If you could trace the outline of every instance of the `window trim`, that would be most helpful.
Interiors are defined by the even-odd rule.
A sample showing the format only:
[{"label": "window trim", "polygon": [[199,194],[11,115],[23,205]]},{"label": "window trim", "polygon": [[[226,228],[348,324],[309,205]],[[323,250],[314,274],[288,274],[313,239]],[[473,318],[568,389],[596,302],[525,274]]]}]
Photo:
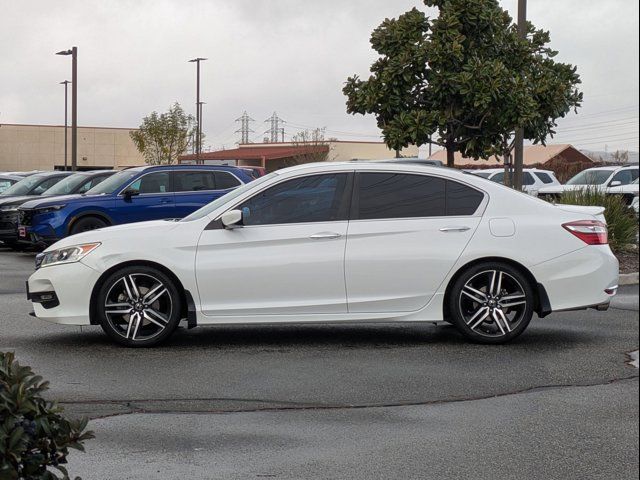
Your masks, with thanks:
[{"label": "window trim", "polygon": [[[448,177],[429,173],[400,171],[392,170],[379,171],[373,170],[360,170],[355,172],[349,221],[367,222],[376,221],[416,220],[459,218],[481,217],[486,209],[489,200],[489,196],[487,192],[469,183]],[[432,216],[410,217],[391,217],[371,219],[363,219],[359,218],[359,198],[358,193],[360,182],[360,174],[366,174],[369,173],[388,173],[408,175],[416,175],[442,179],[446,182],[452,181],[460,184],[477,191],[484,196],[474,213],[470,215],[448,215]],[[445,213],[446,211],[446,201],[447,185],[445,182]]]}]

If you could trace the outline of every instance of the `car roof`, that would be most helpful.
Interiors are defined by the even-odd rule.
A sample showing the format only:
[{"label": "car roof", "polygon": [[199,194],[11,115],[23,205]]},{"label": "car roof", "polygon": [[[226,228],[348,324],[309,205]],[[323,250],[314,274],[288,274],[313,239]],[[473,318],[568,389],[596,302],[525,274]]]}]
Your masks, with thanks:
[{"label": "car roof", "polygon": [[45,172],[40,172],[33,175],[33,177],[37,177],[44,178],[52,176],[68,176],[73,174],[76,172],[68,171],[47,171]]},{"label": "car roof", "polygon": [[625,169],[639,169],[638,165],[633,165],[619,166],[614,165],[610,166],[605,166],[593,167],[586,170],[614,171]]},{"label": "car roof", "polygon": [[242,168],[237,166],[219,165],[207,165],[185,164],[175,164],[170,165],[147,165],[145,166],[131,167],[126,170],[135,170],[144,171],[162,169],[178,170],[185,169],[199,169],[210,170],[237,171]]}]

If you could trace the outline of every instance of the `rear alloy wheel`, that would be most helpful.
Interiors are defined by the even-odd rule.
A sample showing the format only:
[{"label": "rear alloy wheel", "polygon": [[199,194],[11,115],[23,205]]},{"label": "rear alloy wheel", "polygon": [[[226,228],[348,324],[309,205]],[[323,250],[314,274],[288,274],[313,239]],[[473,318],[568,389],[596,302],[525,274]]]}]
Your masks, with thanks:
[{"label": "rear alloy wheel", "polygon": [[98,229],[103,228],[109,225],[106,221],[100,218],[91,216],[89,217],[85,217],[78,220],[74,223],[71,229],[70,234],[76,234],[84,232]]},{"label": "rear alloy wheel", "polygon": [[174,332],[180,320],[181,298],[173,281],[161,271],[153,268],[140,266],[141,267],[127,267],[111,275],[102,285],[97,300],[98,317],[103,330],[118,343],[128,346],[156,346]]},{"label": "rear alloy wheel", "polygon": [[505,343],[517,337],[526,329],[532,318],[534,306],[534,293],[526,277],[516,269],[507,264],[495,263],[484,263],[473,267],[465,272],[457,279],[449,299],[449,307],[452,314],[452,322],[467,338],[480,343]]}]

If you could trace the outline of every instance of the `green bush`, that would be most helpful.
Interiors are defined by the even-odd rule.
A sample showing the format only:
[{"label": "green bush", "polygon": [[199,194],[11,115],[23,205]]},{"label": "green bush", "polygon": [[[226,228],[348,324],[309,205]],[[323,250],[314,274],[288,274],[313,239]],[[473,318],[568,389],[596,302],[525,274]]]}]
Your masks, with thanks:
[{"label": "green bush", "polygon": [[[87,424],[87,419],[69,420],[62,416],[62,409],[42,398],[42,393],[48,389],[48,383],[33,373],[30,367],[20,365],[15,361],[13,353],[0,353],[0,480],[38,480],[69,479],[69,475],[63,464],[67,463],[69,448],[84,451],[83,442],[93,437],[93,432],[85,431]],[[55,474],[49,468],[57,469]]]},{"label": "green bush", "polygon": [[581,190],[564,192],[557,203],[569,205],[592,206],[600,206],[605,208],[605,216],[608,228],[609,243],[612,249],[618,252],[624,250],[627,246],[636,242],[636,236],[638,229],[638,220],[633,209],[627,206],[622,196],[618,195],[608,195],[600,190],[592,188],[579,189]]}]

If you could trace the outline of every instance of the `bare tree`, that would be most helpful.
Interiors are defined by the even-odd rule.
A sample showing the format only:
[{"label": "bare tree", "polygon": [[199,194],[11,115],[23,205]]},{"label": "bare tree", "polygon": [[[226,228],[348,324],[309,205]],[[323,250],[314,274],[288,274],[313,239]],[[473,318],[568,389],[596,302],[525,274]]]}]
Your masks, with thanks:
[{"label": "bare tree", "polygon": [[290,166],[307,163],[329,161],[329,143],[325,139],[325,128],[318,128],[311,130],[302,130],[292,137],[292,146],[296,148],[296,153],[286,162],[286,166]]}]

